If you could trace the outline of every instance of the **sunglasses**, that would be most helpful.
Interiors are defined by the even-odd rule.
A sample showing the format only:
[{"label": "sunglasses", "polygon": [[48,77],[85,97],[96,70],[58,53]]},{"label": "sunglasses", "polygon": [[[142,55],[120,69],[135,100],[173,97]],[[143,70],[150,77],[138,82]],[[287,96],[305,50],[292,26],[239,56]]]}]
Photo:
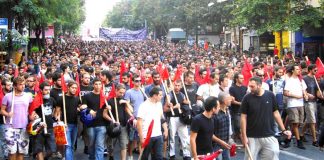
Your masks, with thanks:
[{"label": "sunglasses", "polygon": [[141,82],[141,80],[134,80],[134,82]]}]

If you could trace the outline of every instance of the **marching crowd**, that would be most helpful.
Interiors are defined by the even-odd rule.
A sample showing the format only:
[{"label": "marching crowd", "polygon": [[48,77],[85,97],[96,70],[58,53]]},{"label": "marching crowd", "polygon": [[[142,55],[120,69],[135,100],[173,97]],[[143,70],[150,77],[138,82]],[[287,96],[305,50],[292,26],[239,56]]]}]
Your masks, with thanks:
[{"label": "marching crowd", "polygon": [[[111,42],[105,41],[87,42],[73,36],[62,43],[46,44],[44,51],[22,56],[16,65],[12,60],[1,69],[1,80],[0,97],[2,102],[0,124],[0,159],[21,160],[28,155],[34,159],[40,160],[54,158],[74,160],[74,152],[83,137],[84,153],[91,160],[114,159],[114,150],[118,149],[122,160],[133,159],[133,154],[139,154],[140,159],[176,159],[176,148],[180,148],[180,155],[185,159],[197,159],[219,154],[225,160],[235,155],[235,148],[246,148],[245,159],[279,159],[279,148],[293,147],[290,139],[294,135],[298,149],[306,149],[304,145],[307,130],[312,136],[312,145],[316,147],[324,147],[324,99],[322,91],[324,87],[323,70],[306,57],[297,57],[280,59],[276,56],[270,56],[257,53],[242,54],[231,51],[220,51],[209,47],[200,48],[160,41],[128,42]],[[60,135],[55,126],[60,122],[64,123],[64,133]],[[59,144],[58,139],[66,139],[66,144]]]}]

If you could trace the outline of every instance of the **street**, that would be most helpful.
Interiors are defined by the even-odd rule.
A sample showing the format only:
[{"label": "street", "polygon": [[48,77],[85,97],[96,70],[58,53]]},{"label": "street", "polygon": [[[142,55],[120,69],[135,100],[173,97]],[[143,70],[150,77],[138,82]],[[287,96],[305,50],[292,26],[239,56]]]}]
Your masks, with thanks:
[{"label": "street", "polygon": [[[292,143],[290,148],[285,149],[281,150],[280,153],[280,160],[293,160],[291,159],[298,160],[323,160],[324,158],[324,152],[319,151],[319,148],[313,147],[310,142],[306,142],[305,144],[306,150],[302,150],[297,148],[295,144]],[[83,153],[83,141],[79,139],[78,144],[79,146],[76,152],[75,157],[78,160],[88,160],[87,156]],[[242,149],[237,151],[237,156],[232,159],[234,160],[240,160],[244,159],[244,150]],[[117,147],[115,150],[115,160],[119,160],[119,155]],[[138,154],[134,154],[133,156],[134,160],[138,159]],[[182,159],[179,155],[179,150],[177,150],[177,159]],[[311,141],[311,137],[307,137],[309,141]],[[108,156],[107,159],[108,160]]]}]

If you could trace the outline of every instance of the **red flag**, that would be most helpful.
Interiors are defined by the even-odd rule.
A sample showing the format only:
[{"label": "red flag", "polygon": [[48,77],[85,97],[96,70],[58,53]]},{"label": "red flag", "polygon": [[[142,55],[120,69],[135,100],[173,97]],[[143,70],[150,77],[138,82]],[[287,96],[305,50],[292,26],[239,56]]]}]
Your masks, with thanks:
[{"label": "red flag", "polygon": [[221,153],[223,151],[220,150],[218,150],[212,154],[205,157],[204,160],[213,160],[218,157]]},{"label": "red flag", "polygon": [[170,79],[169,78],[169,72],[167,67],[166,66],[163,70],[161,78],[163,81],[166,80]]},{"label": "red flag", "polygon": [[115,86],[113,83],[112,86],[111,90],[108,95],[106,99],[108,100],[112,98],[115,98],[116,96]]},{"label": "red flag", "polygon": [[143,151],[148,144],[149,144],[152,133],[153,128],[154,124],[154,118],[150,123],[150,125],[149,125],[147,134],[143,144],[142,145],[142,146]]},{"label": "red flag", "polygon": [[41,89],[39,88],[40,84],[41,84],[46,81],[45,80],[44,76],[40,71],[39,75],[40,73],[40,77],[39,81],[37,76],[35,76],[36,82],[34,89],[36,93],[37,92]]},{"label": "red flag", "polygon": [[103,92],[103,89],[101,89],[100,92],[100,101],[99,108],[101,109],[105,103],[105,100],[106,98]]},{"label": "red flag", "polygon": [[161,75],[162,75],[164,70],[163,69],[163,64],[159,62],[158,66],[156,67],[156,71]]},{"label": "red flag", "polygon": [[320,76],[324,75],[324,66],[320,58],[318,57],[317,56],[316,62],[317,63],[315,63],[318,70],[319,71],[317,71],[315,76],[318,77],[322,77]]},{"label": "red flag", "polygon": [[306,63],[308,67],[311,63],[308,57],[306,55],[305,59],[306,57]]},{"label": "red flag", "polygon": [[28,112],[30,114],[32,114],[33,111],[41,106],[42,103],[43,105],[43,96],[41,91],[37,92],[37,93],[29,107]]},{"label": "red flag", "polygon": [[122,77],[123,73],[127,72],[126,71],[126,69],[125,62],[123,61],[121,61],[120,72],[120,83],[122,83]]},{"label": "red flag", "polygon": [[207,69],[207,73],[202,81],[202,84],[210,83],[211,79],[210,81],[210,69]]},{"label": "red flag", "polygon": [[204,49],[207,51],[209,47],[208,42],[206,40],[204,44]]},{"label": "red flag", "polygon": [[178,67],[175,73],[173,81],[177,81],[177,80],[181,79],[182,71],[182,66],[178,66]]},{"label": "red flag", "polygon": [[61,77],[61,86],[62,92],[67,92],[68,89],[67,88],[64,77],[64,74],[62,74]]},{"label": "red flag", "polygon": [[129,81],[130,89],[134,87],[133,81],[132,78],[132,74],[130,74],[130,80]]},{"label": "red flag", "polygon": [[252,72],[252,66],[247,60],[246,58],[245,61],[245,62],[242,69],[242,72],[241,72],[244,78],[243,85],[247,86],[249,82],[249,80],[252,76],[251,70]]},{"label": "red flag", "polygon": [[14,73],[14,78],[18,77],[19,73],[18,67],[16,65]]},{"label": "red flag", "polygon": [[153,79],[152,76],[149,76],[148,79],[145,80],[147,86],[148,85],[153,83]]},{"label": "red flag", "polygon": [[77,85],[77,90],[75,94],[75,96],[79,96],[80,92],[80,83],[79,74],[77,73],[75,78]]},{"label": "red flag", "polygon": [[199,72],[200,70],[200,66],[198,65],[196,65],[195,70],[195,81],[200,85],[204,83],[204,79],[200,76]]}]

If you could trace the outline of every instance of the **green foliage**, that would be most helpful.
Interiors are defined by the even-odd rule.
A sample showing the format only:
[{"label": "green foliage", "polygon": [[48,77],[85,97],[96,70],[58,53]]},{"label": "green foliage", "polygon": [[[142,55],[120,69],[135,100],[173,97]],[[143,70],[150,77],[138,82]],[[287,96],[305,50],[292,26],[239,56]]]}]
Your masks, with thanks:
[{"label": "green foliage", "polygon": [[39,52],[39,50],[38,46],[33,46],[31,49],[32,54],[33,53],[35,53]]},{"label": "green foliage", "polygon": [[213,31],[220,32],[220,31],[224,24],[226,24],[229,18],[230,14],[229,13],[232,6],[227,7],[229,2],[218,3],[210,7],[206,7],[210,1],[192,0],[135,0],[121,0],[113,9],[107,16],[104,25],[108,27],[119,28],[123,27],[131,29],[138,29],[143,27],[146,19],[148,27],[151,31],[156,31],[158,34],[165,35],[168,31],[169,28],[183,28],[186,32],[190,34],[194,34],[197,26],[200,26],[203,31],[207,25],[214,27]]},{"label": "green foliage", "polygon": [[309,24],[318,28],[323,18],[323,15],[318,8],[315,8],[307,4],[307,0],[289,0],[291,1],[284,0],[248,0],[250,1],[242,0],[236,0],[235,2],[236,8],[231,12],[234,18],[230,21],[232,25],[241,26],[247,27],[258,31],[258,33],[263,33],[269,31],[280,31],[285,30],[296,31],[301,29],[305,24]]}]

